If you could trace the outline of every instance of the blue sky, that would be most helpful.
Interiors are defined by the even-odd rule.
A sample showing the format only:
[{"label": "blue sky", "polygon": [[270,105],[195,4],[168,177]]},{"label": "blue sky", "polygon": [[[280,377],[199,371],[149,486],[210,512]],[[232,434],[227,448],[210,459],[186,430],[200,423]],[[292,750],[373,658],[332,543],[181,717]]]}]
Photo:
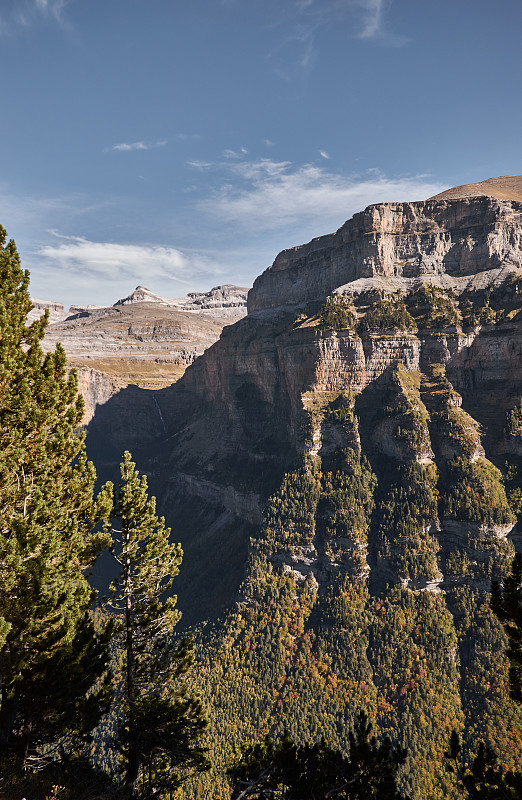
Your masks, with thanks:
[{"label": "blue sky", "polygon": [[249,285],[280,251],[336,229],[354,213],[372,202],[423,199],[449,186],[507,174],[521,174],[522,2],[513,0],[210,0],[0,0],[0,67],[2,78],[0,221],[17,242],[24,265],[30,269],[32,296],[72,303],[113,303],[140,283],[170,298],[223,283]]}]

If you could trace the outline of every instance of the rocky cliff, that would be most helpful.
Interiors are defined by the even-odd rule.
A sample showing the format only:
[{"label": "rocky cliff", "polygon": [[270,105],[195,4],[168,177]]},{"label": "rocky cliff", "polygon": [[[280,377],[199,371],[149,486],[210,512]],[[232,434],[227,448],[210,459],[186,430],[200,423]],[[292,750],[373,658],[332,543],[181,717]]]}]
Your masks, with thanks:
[{"label": "rocky cliff", "polygon": [[150,302],[167,306],[183,311],[197,313],[204,312],[208,314],[215,315],[223,319],[237,320],[245,316],[248,288],[228,284],[215,287],[206,292],[190,292],[186,297],[177,299],[166,299],[139,285],[130,295],[116,302],[113,306],[130,305],[137,303]]},{"label": "rocky cliff", "polygon": [[[167,439],[156,442],[147,467],[166,514],[177,520],[176,531],[192,555],[184,571],[196,614],[210,616],[233,596],[223,592],[212,565],[213,581],[208,582],[199,553],[214,548],[217,561],[226,560],[230,541],[235,556],[227,580],[239,583],[252,524],[259,523],[267,497],[277,486],[284,472],[305,456],[324,458],[333,450],[348,446],[347,433],[330,421],[331,410],[341,396],[352,397],[358,439],[384,484],[387,472],[408,464],[434,465],[446,481],[450,461],[464,457],[501,466],[507,447],[505,433],[507,415],[520,403],[522,391],[522,346],[519,315],[522,295],[522,202],[484,196],[416,202],[379,204],[355,215],[335,233],[282,253],[256,281],[248,296],[248,316],[222,332],[221,338],[190,366],[180,381],[154,396]],[[413,586],[444,587],[447,542],[455,542],[457,525],[451,522],[449,535],[438,510],[424,527],[435,554],[423,572],[391,569],[394,559],[375,530],[368,544],[369,570],[379,584],[394,571],[394,580]],[[511,520],[481,531],[494,549],[514,527]],[[110,405],[105,415],[92,423],[92,437],[100,435],[110,451]],[[144,452],[158,431],[156,422],[142,425]],[[461,542],[479,536],[461,524]],[[116,426],[115,440],[120,447],[124,432]],[[196,529],[204,518],[207,533],[202,537]]]},{"label": "rocky cliff", "polygon": [[371,206],[348,221],[334,234],[314,239],[309,244],[281,252],[271,267],[256,280],[248,299],[249,313],[284,305],[297,305],[324,298],[336,289],[359,279],[396,279],[429,278],[432,283],[451,286],[454,279],[462,279],[507,265],[520,268],[522,264],[521,229],[522,201],[506,201],[479,195],[462,201],[435,200],[419,203],[382,204]]},{"label": "rocky cliff", "polygon": [[[508,699],[503,633],[486,603],[491,580],[503,576],[521,536],[517,518],[522,512],[522,203],[496,185],[496,198],[474,190],[424,202],[379,204],[357,214],[335,233],[280,254],[249,292],[247,317],[224,329],[219,340],[191,364],[175,385],[144,394],[131,413],[125,410],[125,393],[113,397],[89,425],[88,444],[102,471],[117,463],[126,434],[186,555],[176,586],[187,623],[218,617],[201,650],[198,687],[214,709],[208,736],[219,762],[246,738],[288,727],[293,735],[315,740],[321,736],[344,748],[357,707],[365,707],[382,731],[410,748],[402,786],[415,800],[450,798],[453,786],[442,764],[452,728],[462,730],[466,754],[480,737],[500,751],[506,765],[514,765],[522,752],[522,719]],[[217,789],[216,776],[194,789],[194,797]]]},{"label": "rocky cliff", "polygon": [[47,311],[49,316],[49,322],[50,324],[63,321],[67,316],[63,304],[58,302],[31,298],[31,302],[33,303],[33,308],[28,315],[28,321],[31,322],[36,319],[39,318]]},{"label": "rocky cliff", "polygon": [[[67,316],[61,304],[35,300],[32,317],[41,315],[47,308],[51,316],[43,346],[46,351],[53,349],[59,341],[66,351],[69,365],[77,369],[82,393],[86,402],[85,425],[91,420],[98,406],[105,404],[110,397],[129,386],[145,389],[157,389],[170,385],[177,380],[191,363],[218,339],[223,327],[245,315],[247,290],[234,286],[215,287],[208,292],[194,293],[178,300],[167,300],[143,287],[139,286],[130,295],[108,307],[91,307],[72,306]],[[161,423],[157,433],[164,431]]]}]

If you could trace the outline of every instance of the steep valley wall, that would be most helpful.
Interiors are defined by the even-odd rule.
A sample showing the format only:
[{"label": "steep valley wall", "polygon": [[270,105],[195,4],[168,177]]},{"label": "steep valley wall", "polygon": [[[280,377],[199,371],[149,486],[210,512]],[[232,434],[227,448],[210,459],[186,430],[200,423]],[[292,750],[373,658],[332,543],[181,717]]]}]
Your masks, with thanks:
[{"label": "steep valley wall", "polygon": [[[394,422],[375,422],[375,412],[384,402],[398,365],[421,376],[426,407],[430,406],[430,376],[435,367],[443,371],[461,405],[481,427],[476,432],[478,450],[500,465],[506,446],[503,435],[507,412],[521,401],[520,281],[522,258],[522,204],[480,196],[463,200],[373,206],[347,222],[337,233],[281,254],[249,292],[249,316],[224,330],[219,341],[195,361],[176,384],[153,393],[126,390],[103,407],[89,428],[90,448],[98,463],[114,467],[126,439],[148,473],[163,510],[187,552],[180,593],[187,608],[186,620],[212,616],[232,600],[243,574],[249,536],[260,521],[267,497],[278,485],[285,471],[306,453],[320,454],[324,447],[322,426],[310,433],[311,413],[304,396],[322,398],[346,392],[355,396],[361,436],[377,471],[390,469],[387,462],[401,464],[418,457],[400,447],[393,434]],[[410,326],[363,325],[370,312],[378,314],[382,298],[398,291],[418,306]],[[327,296],[335,293],[355,304],[360,330],[321,324],[319,312]],[[442,441],[433,424],[426,422],[426,450],[434,463],[445,462],[457,451]],[[498,308],[481,319],[469,316],[468,305],[489,309],[492,301]],[[445,296],[454,312],[439,310]],[[426,287],[433,287],[434,299],[423,297]],[[209,552],[213,552],[212,569],[205,569]],[[225,573],[230,592],[221,590]],[[425,306],[419,306],[420,291]]]},{"label": "steep valley wall", "polygon": [[452,782],[443,764],[451,729],[461,729],[466,758],[481,737],[512,767],[522,754],[522,719],[508,698],[503,634],[487,603],[492,578],[502,577],[520,540],[522,478],[522,203],[483,196],[372,206],[346,223],[338,232],[281,254],[250,291],[248,316],[223,330],[220,339],[190,365],[178,382],[154,392],[129,386],[99,406],[88,426],[88,449],[103,477],[113,477],[124,447],[130,447],[184,553],[184,564],[175,584],[186,625],[200,624],[197,686],[212,712],[207,742],[214,755],[214,772],[186,791],[195,798],[223,790],[218,772],[242,741],[288,728],[295,737],[326,740],[345,749],[357,709],[365,708],[381,731],[410,749],[401,784],[414,800],[451,798]]}]

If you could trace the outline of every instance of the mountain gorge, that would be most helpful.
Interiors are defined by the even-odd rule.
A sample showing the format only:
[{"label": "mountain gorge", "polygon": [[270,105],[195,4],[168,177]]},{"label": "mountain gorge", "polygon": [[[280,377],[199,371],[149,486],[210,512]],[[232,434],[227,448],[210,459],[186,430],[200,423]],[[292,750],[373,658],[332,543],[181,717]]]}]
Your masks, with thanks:
[{"label": "mountain gorge", "polygon": [[256,281],[248,297],[248,316],[222,330],[220,339],[190,365],[175,384],[156,390],[124,388],[98,409],[88,424],[88,448],[102,475],[109,475],[124,446],[130,446],[186,556],[177,587],[186,622],[198,625],[200,661],[195,684],[212,709],[207,743],[217,752],[215,771],[192,790],[197,797],[213,786],[214,797],[227,796],[216,774],[241,740],[288,729],[296,738],[325,738],[343,748],[359,707],[367,710],[379,730],[410,750],[402,785],[414,799],[452,797],[453,778],[444,770],[444,753],[452,729],[460,730],[467,755],[481,738],[495,747],[509,767],[521,762],[522,740],[520,713],[508,700],[503,632],[487,603],[491,580],[503,575],[521,538],[517,515],[522,514],[522,183],[518,176],[455,189],[424,202],[371,205],[332,234],[283,252]]}]

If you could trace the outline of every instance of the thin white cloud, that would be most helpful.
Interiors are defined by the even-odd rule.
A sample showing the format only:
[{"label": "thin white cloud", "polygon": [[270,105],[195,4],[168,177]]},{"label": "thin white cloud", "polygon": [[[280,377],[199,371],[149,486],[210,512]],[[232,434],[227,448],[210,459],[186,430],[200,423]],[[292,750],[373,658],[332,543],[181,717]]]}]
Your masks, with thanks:
[{"label": "thin white cloud", "polygon": [[168,140],[161,140],[154,142],[148,142],[141,141],[130,143],[120,143],[113,146],[109,149],[121,152],[144,151],[165,146],[168,142]]},{"label": "thin white cloud", "polygon": [[365,39],[370,39],[382,35],[383,31],[383,0],[357,0],[357,4],[361,7],[363,18],[363,23],[362,28],[358,35],[358,38]]},{"label": "thin white cloud", "polygon": [[65,7],[69,4],[70,0],[35,0],[35,5],[38,10],[45,14],[45,13],[50,14],[59,20]]},{"label": "thin white cloud", "polygon": [[222,156],[228,159],[240,159],[247,155],[249,151],[245,147],[241,147],[238,151],[236,151],[229,149],[224,150]]},{"label": "thin white cloud", "polygon": [[0,183],[0,219],[10,235],[14,237],[18,244],[26,248],[51,227],[55,226],[57,218],[64,224],[76,226],[79,220],[85,220],[99,215],[105,217],[116,207],[121,207],[122,198],[97,198],[79,193],[72,193],[53,196],[16,194],[7,183]]},{"label": "thin white cloud", "polygon": [[267,55],[267,60],[274,72],[287,81],[292,81],[306,76],[313,68],[320,55],[320,32],[333,27],[345,29],[347,38],[356,38],[367,42],[376,41],[398,47],[408,41],[403,37],[397,36],[390,31],[387,24],[387,12],[394,0],[295,0],[283,4],[262,0],[269,8],[271,26],[276,32],[272,48]]},{"label": "thin white cloud", "polygon": [[201,209],[206,213],[230,224],[259,231],[281,229],[287,226],[313,223],[318,231],[320,227],[329,226],[333,229],[354,213],[373,203],[392,201],[422,200],[439,192],[444,188],[441,184],[430,180],[425,176],[418,176],[394,179],[374,172],[365,176],[352,177],[334,173],[310,164],[296,166],[286,162],[278,162],[267,159],[230,165],[229,169],[244,179],[246,185],[240,186],[227,182],[211,196],[200,203]]},{"label": "thin white cloud", "polygon": [[211,168],[215,165],[211,162],[200,160],[192,160],[187,162],[188,166],[198,170],[198,171],[202,171],[207,170]]},{"label": "thin white cloud", "polygon": [[317,22],[308,22],[304,23],[299,22],[294,28],[279,40],[275,44],[271,51],[267,55],[267,59],[273,70],[280,77],[289,82],[308,74],[312,69],[315,63],[317,55],[315,44],[315,38]]},{"label": "thin white cloud", "polygon": [[[230,253],[229,249],[212,246],[192,248],[185,242],[183,248],[172,242],[165,246],[156,244],[127,244],[124,238],[115,242],[92,236],[64,236],[52,231],[59,225],[67,231],[94,228],[99,231],[101,220],[103,230],[128,229],[114,215],[126,208],[124,198],[98,199],[80,194],[51,197],[24,196],[13,193],[5,183],[0,183],[0,221],[5,226],[9,238],[15,238],[24,268],[28,268],[31,275],[30,291],[33,296],[63,302],[66,307],[72,304],[110,304],[140,283],[166,297],[181,296],[188,290],[205,290],[222,283],[235,283],[252,281],[255,275],[245,278],[252,261],[250,257]],[[156,241],[169,235],[169,229],[159,225]],[[265,266],[265,259],[255,262],[259,269]]]},{"label": "thin white cloud", "polygon": [[72,0],[3,0],[0,12],[0,33],[5,35],[14,33],[17,29],[26,28],[40,23],[47,18],[54,18],[55,21],[63,25],[64,21],[63,12],[65,8]]},{"label": "thin white cloud", "polygon": [[171,280],[189,285],[190,279],[200,267],[193,258],[187,257],[182,251],[175,248],[152,245],[152,246],[90,241],[82,237],[63,236],[54,233],[61,240],[59,244],[49,244],[42,247],[37,251],[38,255],[49,263],[54,269],[70,275],[106,279],[110,281],[143,281],[147,279],[157,281]]},{"label": "thin white cloud", "polygon": [[270,147],[274,147],[276,143],[269,139],[264,139],[264,142],[265,146]]},{"label": "thin white cloud", "polygon": [[330,160],[330,156],[329,155],[326,151],[322,150],[319,150],[319,153],[322,158],[328,160]]},{"label": "thin white cloud", "polygon": [[39,247],[36,251],[31,270],[35,296],[58,300],[67,304],[109,304],[138,285],[142,285],[166,297],[183,296],[187,290],[210,287],[230,280],[223,281],[224,266],[216,255],[200,251],[153,245],[91,241],[84,237],[64,236],[54,232],[54,237],[59,241]]},{"label": "thin white cloud", "polygon": [[393,33],[386,24],[386,12],[394,0],[349,0],[360,15],[360,29],[355,37],[367,41],[379,41],[385,44],[393,46],[401,46],[407,43],[408,38]]},{"label": "thin white cloud", "polygon": [[253,162],[242,162],[231,166],[232,171],[238,175],[257,184],[261,183],[266,180],[270,180],[282,175],[290,168],[292,162],[286,161],[277,161],[270,159],[263,158]]}]

